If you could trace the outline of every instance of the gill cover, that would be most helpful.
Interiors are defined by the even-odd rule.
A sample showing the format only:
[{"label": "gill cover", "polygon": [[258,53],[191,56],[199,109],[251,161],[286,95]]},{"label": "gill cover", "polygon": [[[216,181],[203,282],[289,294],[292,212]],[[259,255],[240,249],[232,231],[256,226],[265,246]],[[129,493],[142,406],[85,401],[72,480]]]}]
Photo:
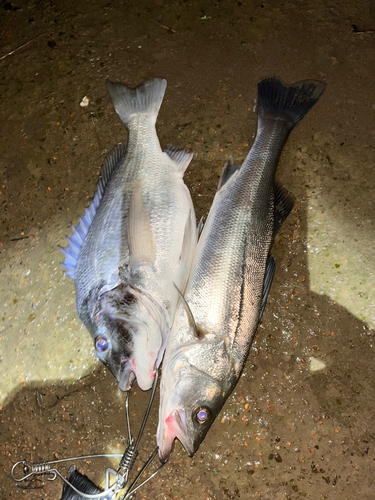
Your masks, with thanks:
[{"label": "gill cover", "polygon": [[148,390],[152,385],[155,375],[155,367],[159,351],[163,341],[163,333],[166,329],[166,323],[160,307],[146,294],[136,288],[129,285],[120,285],[114,289],[103,293],[99,299],[99,306],[93,318],[91,332],[93,336],[96,355],[110,370],[117,380],[120,389],[124,391],[129,390],[135,378],[141,390]]}]

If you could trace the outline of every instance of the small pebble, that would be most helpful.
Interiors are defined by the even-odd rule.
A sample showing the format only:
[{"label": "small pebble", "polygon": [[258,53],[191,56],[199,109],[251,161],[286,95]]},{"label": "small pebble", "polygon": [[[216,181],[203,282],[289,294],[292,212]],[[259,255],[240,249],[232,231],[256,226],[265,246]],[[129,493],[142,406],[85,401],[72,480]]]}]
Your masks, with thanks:
[{"label": "small pebble", "polygon": [[86,107],[88,106],[90,101],[88,97],[86,96],[85,96],[80,103],[81,108],[82,107]]}]

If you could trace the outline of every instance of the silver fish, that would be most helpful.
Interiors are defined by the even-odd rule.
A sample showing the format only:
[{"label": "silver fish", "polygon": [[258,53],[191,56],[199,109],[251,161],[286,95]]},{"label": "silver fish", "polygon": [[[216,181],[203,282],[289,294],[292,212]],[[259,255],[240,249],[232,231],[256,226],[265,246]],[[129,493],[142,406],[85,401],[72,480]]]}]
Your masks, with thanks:
[{"label": "silver fish", "polygon": [[61,249],[65,256],[64,267],[75,283],[77,313],[93,338],[97,356],[113,373],[121,390],[129,390],[135,378],[142,390],[150,388],[163,354],[167,335],[172,325],[178,299],[176,287],[185,288],[197,240],[195,213],[189,191],[183,181],[183,175],[193,155],[170,146],[162,152],[155,128],[156,119],[166,88],[166,80],[153,79],[132,89],[120,83],[106,82],[116,111],[128,130],[128,145],[119,144],[107,156],[93,201],[67,240],[69,245]]},{"label": "silver fish", "polygon": [[224,168],[216,195],[198,244],[184,299],[177,309],[174,324],[168,338],[162,370],[157,441],[161,462],[169,458],[175,437],[179,439],[190,456],[194,454],[239,378],[264,307],[275,267],[270,252],[274,237],[293,206],[294,198],[275,184],[274,179],[280,154],[290,132],[318,100],[326,87],[324,83],[308,80],[288,86],[276,78],[262,80],[258,85],[258,126],[256,140],[240,168],[229,161]]}]

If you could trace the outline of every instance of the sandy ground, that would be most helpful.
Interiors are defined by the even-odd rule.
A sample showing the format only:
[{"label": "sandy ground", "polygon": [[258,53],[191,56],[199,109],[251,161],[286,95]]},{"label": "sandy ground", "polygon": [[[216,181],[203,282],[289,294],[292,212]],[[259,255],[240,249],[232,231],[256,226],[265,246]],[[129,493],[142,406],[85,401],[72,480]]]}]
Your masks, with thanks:
[{"label": "sandy ground", "polygon": [[[0,497],[5,499],[60,499],[61,481],[47,482],[44,489],[23,491],[16,488],[9,476],[12,464],[20,459],[36,461],[125,449],[124,395],[119,392],[112,376],[95,360],[90,339],[75,312],[74,286],[57,264],[63,259],[57,248],[70,233],[70,221],[78,221],[93,194],[103,158],[113,145],[126,137],[126,131],[114,113],[105,85],[105,78],[133,85],[153,76],[167,78],[168,87],[157,125],[162,147],[170,143],[196,153],[185,180],[191,190],[198,218],[208,213],[222,166],[229,155],[242,162],[252,142],[256,128],[256,83],[264,76],[278,75],[289,83],[312,77],[327,82],[329,88],[317,106],[290,135],[279,165],[278,180],[296,195],[296,206],[273,245],[277,268],[268,304],[240,381],[193,460],[177,444],[169,464],[135,498],[140,499],[341,499],[374,499],[375,478],[374,367],[375,286],[374,270],[375,44],[374,4],[370,0],[218,1],[100,1],[45,2],[16,0],[0,3],[0,65],[1,223],[0,342],[1,358]],[[77,466],[98,484],[110,460],[83,461]],[[157,417],[156,404],[141,445],[141,458],[146,458],[154,446]],[[135,430],[144,411],[147,395],[134,387],[131,398],[132,416]],[[88,107],[79,107],[84,95],[90,99]]]}]

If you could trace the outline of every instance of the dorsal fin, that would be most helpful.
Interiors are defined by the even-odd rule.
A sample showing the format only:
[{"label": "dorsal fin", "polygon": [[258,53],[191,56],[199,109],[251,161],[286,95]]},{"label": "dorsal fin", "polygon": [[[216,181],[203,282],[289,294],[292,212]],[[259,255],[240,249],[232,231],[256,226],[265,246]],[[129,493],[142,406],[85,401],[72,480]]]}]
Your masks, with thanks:
[{"label": "dorsal fin", "polygon": [[130,264],[132,272],[135,272],[141,263],[153,265],[156,259],[156,249],[152,231],[145,204],[142,195],[141,189],[142,185],[141,179],[134,187],[129,206],[128,223],[128,241],[130,256]]},{"label": "dorsal fin", "polygon": [[71,485],[84,494],[95,495],[99,498],[104,499],[103,495],[99,496],[100,493],[103,493],[103,490],[94,484],[86,475],[79,473],[76,469],[74,465],[69,468],[68,473],[70,474],[68,478],[69,483],[64,483],[62,493],[61,500],[67,500],[78,499],[79,497],[86,498],[80,495],[79,495],[72,489]]},{"label": "dorsal fin", "polygon": [[179,149],[170,144],[168,144],[164,152],[173,160],[177,163],[179,170],[183,173],[184,173],[191,161],[194,155],[193,153],[189,153],[184,149]]},{"label": "dorsal fin", "polygon": [[104,161],[101,175],[99,179],[95,194],[90,204],[76,226],[71,225],[72,231],[72,236],[66,238],[68,245],[65,247],[57,246],[65,256],[65,260],[61,264],[68,276],[74,280],[77,261],[79,253],[90,226],[102,199],[110,178],[117,167],[125,156],[126,152],[126,144],[119,142],[107,155]]}]

